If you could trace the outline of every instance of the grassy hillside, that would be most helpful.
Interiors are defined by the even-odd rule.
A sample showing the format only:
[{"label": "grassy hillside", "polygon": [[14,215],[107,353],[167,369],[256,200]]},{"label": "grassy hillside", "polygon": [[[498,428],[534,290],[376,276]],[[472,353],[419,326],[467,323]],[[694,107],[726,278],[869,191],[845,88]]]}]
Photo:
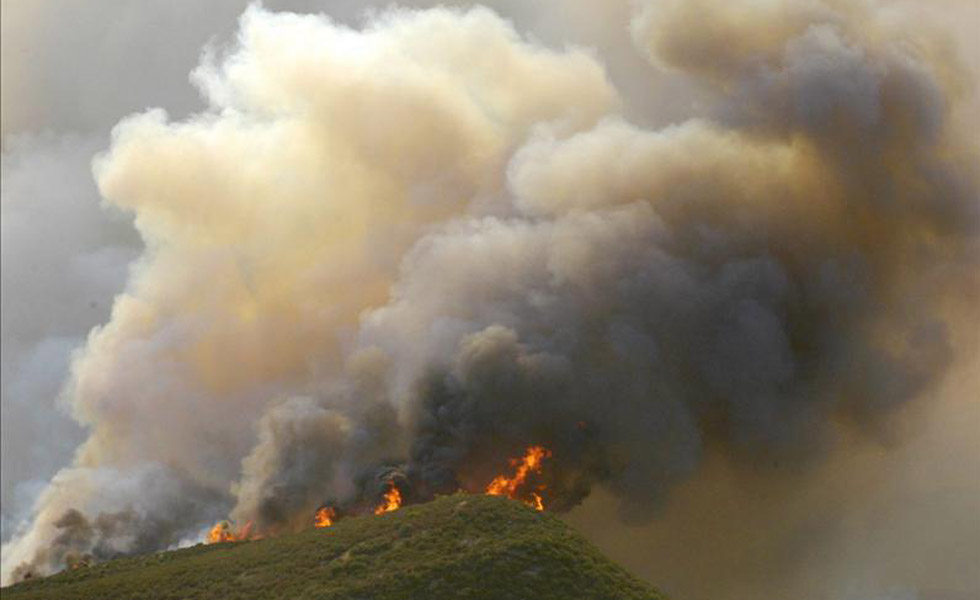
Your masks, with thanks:
[{"label": "grassy hillside", "polygon": [[662,595],[601,555],[594,547],[557,518],[500,497],[455,495],[382,515],[345,519],[327,529],[311,529],[302,533],[249,542],[197,546],[183,550],[117,560],[4,588],[3,600],[229,599],[408,600],[469,599],[531,600],[616,599],[663,599]]}]

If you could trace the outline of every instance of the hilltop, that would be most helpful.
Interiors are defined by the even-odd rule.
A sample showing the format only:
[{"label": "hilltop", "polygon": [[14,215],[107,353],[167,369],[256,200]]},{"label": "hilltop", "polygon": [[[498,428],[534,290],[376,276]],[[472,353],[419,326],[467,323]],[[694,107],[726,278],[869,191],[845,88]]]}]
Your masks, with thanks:
[{"label": "hilltop", "polygon": [[538,512],[518,502],[495,496],[452,495],[378,516],[345,518],[331,527],[254,541],[196,546],[176,551],[119,559],[19,584],[2,590],[4,600],[238,599],[399,600],[479,599],[548,600],[596,599],[663,600],[667,597],[627,573],[554,515]]}]

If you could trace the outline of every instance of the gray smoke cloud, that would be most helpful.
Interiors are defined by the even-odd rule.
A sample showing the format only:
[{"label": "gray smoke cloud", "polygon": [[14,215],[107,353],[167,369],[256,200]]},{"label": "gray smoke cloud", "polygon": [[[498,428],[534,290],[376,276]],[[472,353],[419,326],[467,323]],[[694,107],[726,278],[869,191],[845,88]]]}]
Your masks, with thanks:
[{"label": "gray smoke cloud", "polygon": [[899,599],[962,600],[976,596],[976,565],[980,559],[980,513],[976,509],[980,491],[980,478],[974,461],[962,459],[980,454],[980,438],[976,435],[980,406],[975,401],[979,373],[970,362],[955,370],[938,395],[903,419],[903,437],[884,444],[865,435],[841,436],[820,462],[802,470],[774,456],[770,461],[734,465],[719,448],[709,448],[700,472],[674,489],[670,501],[651,523],[641,526],[622,525],[614,516],[615,499],[600,490],[569,514],[569,520],[622,564],[677,596],[693,599],[828,598],[839,600]]},{"label": "gray smoke cloud", "polygon": [[32,525],[3,547],[4,583],[30,572],[48,573],[76,560],[167,548],[227,515],[266,534],[300,529],[324,501],[358,510],[375,500],[385,477],[396,476],[410,502],[457,489],[478,492],[530,444],[553,451],[542,477],[544,504],[559,512],[578,506],[595,490],[604,509],[631,524],[649,523],[713,467],[717,455],[735,472],[777,462],[794,474],[818,472],[849,445],[890,438],[896,421],[921,408],[954,363],[973,360],[977,314],[978,152],[962,109],[972,101],[967,72],[941,35],[910,23],[914,9],[855,2],[700,1],[639,3],[629,26],[638,55],[696,88],[706,114],[656,127],[657,118],[637,119],[594,52],[578,48],[549,49],[487,9],[384,9],[354,29],[328,17],[247,9],[233,47],[208,52],[192,76],[209,107],[178,121],[157,109],[126,118],[113,131],[111,148],[94,162],[99,191],[107,204],[130,212],[146,246],[107,324],[93,332],[73,364],[65,398],[90,436],[39,499]]}]

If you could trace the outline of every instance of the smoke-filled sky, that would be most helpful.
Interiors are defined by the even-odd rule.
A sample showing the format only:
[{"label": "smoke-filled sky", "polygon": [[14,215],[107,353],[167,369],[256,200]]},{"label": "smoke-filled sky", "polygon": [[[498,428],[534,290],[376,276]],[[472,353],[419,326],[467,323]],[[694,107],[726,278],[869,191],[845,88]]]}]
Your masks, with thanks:
[{"label": "smoke-filled sky", "polygon": [[197,542],[206,527],[225,516],[272,533],[302,527],[325,500],[354,506],[369,499],[374,474],[397,468],[414,500],[459,488],[476,492],[527,445],[552,448],[546,500],[615,559],[680,599],[958,600],[980,596],[980,380],[977,375],[980,106],[976,94],[980,8],[972,1],[771,0],[511,1],[366,7],[364,2],[2,2],[2,489],[3,581],[59,569],[74,555],[106,557]]}]

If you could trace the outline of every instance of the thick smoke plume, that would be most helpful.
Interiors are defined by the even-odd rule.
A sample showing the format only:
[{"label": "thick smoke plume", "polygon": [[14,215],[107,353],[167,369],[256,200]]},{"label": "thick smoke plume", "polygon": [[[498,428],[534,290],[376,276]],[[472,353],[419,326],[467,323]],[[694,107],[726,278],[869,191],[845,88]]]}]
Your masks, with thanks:
[{"label": "thick smoke plume", "polygon": [[552,50],[525,39],[490,10],[386,10],[353,30],[322,17],[275,14],[254,6],[243,15],[236,47],[208,55],[192,77],[209,102],[207,110],[176,123],[159,109],[125,119],[93,169],[106,202],[131,212],[147,247],[107,322],[76,358],[65,394],[90,436],[40,499],[33,525],[3,548],[3,580],[56,570],[84,555],[99,558],[178,545],[225,515],[269,533],[309,527],[314,511],[326,501],[354,507],[382,490],[379,477],[398,476],[412,502],[457,489],[479,491],[528,445],[551,449],[544,503],[554,510],[570,509],[600,487],[627,522],[648,521],[666,504],[671,488],[695,474],[708,447],[721,447],[735,462],[780,461],[807,466],[819,460],[842,432],[880,435],[893,415],[928,392],[973,338],[957,326],[977,318],[978,146],[957,122],[969,83],[944,41],[909,24],[903,11],[857,1],[667,0],[639,6],[630,28],[638,49],[657,65],[692,77],[714,98],[707,115],[657,130],[640,129],[620,114],[621,101],[598,59],[585,49]]}]

